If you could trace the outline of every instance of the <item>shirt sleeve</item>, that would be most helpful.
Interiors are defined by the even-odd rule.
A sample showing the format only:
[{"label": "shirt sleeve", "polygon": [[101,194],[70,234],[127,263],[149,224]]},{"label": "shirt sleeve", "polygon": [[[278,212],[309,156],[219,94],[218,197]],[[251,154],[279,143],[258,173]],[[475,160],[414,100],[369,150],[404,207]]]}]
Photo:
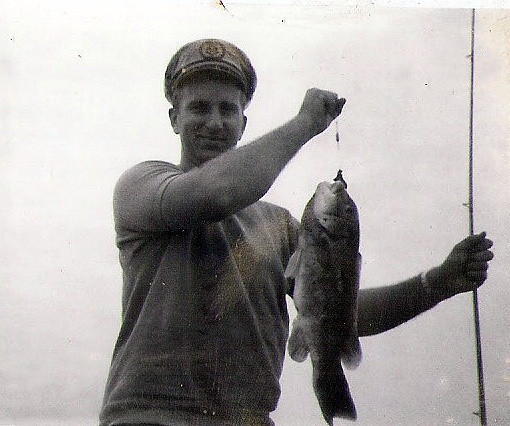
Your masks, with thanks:
[{"label": "shirt sleeve", "polygon": [[122,229],[137,232],[161,232],[169,230],[162,214],[161,203],[166,189],[170,182],[183,172],[176,166],[162,161],[148,161],[139,164],[126,171],[120,178],[115,187],[113,203],[115,225],[118,230]]}]

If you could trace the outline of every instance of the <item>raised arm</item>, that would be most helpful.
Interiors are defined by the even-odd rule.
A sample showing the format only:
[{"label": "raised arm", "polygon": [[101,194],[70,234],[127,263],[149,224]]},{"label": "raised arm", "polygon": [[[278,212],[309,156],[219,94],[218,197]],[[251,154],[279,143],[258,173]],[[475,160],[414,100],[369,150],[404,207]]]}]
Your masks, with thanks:
[{"label": "raised arm", "polygon": [[374,335],[388,330],[400,325],[433,307],[440,302],[460,293],[473,290],[483,284],[487,276],[488,263],[493,257],[493,253],[489,250],[492,245],[492,241],[486,238],[486,234],[482,233],[477,235],[468,237],[456,245],[443,263],[439,266],[430,270],[424,275],[418,276],[392,286],[360,290],[359,302],[358,329],[360,336]]},{"label": "raised arm", "polygon": [[188,228],[204,221],[216,221],[244,208],[261,198],[267,191],[288,162],[306,142],[326,129],[329,125],[340,113],[345,102],[335,94],[317,89],[309,89],[306,94],[299,112],[295,118],[267,134],[246,145],[227,151],[215,158],[172,179],[164,193],[161,205],[167,227],[174,229]]}]

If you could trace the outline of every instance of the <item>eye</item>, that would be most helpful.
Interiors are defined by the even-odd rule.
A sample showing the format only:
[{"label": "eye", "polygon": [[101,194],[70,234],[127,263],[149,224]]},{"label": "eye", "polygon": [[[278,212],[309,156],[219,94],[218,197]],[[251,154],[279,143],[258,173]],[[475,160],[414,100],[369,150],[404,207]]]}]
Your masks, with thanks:
[{"label": "eye", "polygon": [[192,112],[196,114],[202,114],[200,115],[207,113],[209,110],[209,106],[206,102],[200,101],[194,101],[196,102],[192,102],[188,105],[188,109]]},{"label": "eye", "polygon": [[230,116],[237,115],[239,112],[239,108],[236,104],[228,102],[223,102],[225,103],[221,103],[220,108],[221,113],[226,116]]}]

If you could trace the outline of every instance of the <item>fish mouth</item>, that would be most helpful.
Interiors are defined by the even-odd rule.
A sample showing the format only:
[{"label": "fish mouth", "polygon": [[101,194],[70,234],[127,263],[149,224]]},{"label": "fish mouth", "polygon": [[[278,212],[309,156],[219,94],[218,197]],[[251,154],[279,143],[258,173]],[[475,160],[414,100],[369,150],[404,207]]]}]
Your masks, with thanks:
[{"label": "fish mouth", "polygon": [[355,237],[358,230],[358,216],[356,207],[349,196],[346,190],[345,185],[342,181],[337,181],[333,183],[325,182],[321,182],[318,186],[314,195],[313,212],[320,225],[326,230],[327,234],[334,238],[343,238]]}]

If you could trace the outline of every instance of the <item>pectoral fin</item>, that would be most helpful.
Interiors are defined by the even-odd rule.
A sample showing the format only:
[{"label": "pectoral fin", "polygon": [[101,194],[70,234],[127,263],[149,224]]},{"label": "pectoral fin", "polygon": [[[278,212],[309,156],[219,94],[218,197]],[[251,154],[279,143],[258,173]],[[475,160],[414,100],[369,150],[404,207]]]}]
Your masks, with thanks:
[{"label": "pectoral fin", "polygon": [[359,340],[357,336],[349,336],[344,343],[341,356],[341,360],[344,366],[348,369],[354,369],[358,367],[361,362],[362,358],[362,353],[361,346]]},{"label": "pectoral fin", "polygon": [[291,278],[295,279],[298,275],[301,263],[302,249],[298,247],[297,249],[292,255],[289,260],[284,274],[286,279],[287,278]]},{"label": "pectoral fin", "polygon": [[288,350],[291,357],[294,361],[298,362],[302,362],[308,357],[309,349],[305,339],[304,332],[302,328],[298,319],[296,319],[293,324],[292,332],[289,338],[288,345]]}]

